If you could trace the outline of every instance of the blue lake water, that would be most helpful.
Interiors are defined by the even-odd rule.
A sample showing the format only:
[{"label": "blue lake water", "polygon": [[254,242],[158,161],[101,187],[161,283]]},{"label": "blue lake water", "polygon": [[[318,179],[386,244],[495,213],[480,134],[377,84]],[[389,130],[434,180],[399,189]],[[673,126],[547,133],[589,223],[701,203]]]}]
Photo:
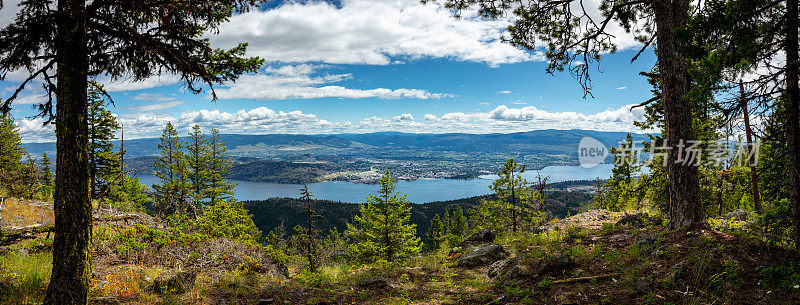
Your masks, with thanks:
[{"label": "blue lake water", "polygon": [[[408,194],[409,200],[414,203],[423,203],[456,199],[488,194],[492,192],[489,187],[496,176],[492,175],[486,175],[476,179],[459,180],[445,179],[427,180],[399,181],[397,185],[397,191]],[[376,192],[378,186],[338,181],[327,181],[307,185],[314,198],[346,202],[364,202],[367,194]],[[234,181],[238,183],[235,191],[236,197],[240,200],[261,200],[274,197],[299,197],[300,184],[286,184],[266,182]],[[539,171],[543,177],[549,175],[549,182],[560,182],[574,180],[591,180],[599,178],[604,179],[610,177],[613,164],[602,164],[589,169],[578,166],[554,166],[546,167]],[[153,175],[139,175],[140,182],[150,188],[157,180]],[[536,181],[536,171],[527,171],[523,176],[530,182]]]}]

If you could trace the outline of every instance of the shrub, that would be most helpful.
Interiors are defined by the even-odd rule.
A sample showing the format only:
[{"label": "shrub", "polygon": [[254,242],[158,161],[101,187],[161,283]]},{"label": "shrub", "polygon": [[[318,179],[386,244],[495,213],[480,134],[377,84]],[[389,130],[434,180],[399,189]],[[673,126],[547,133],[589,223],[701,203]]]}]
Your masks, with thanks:
[{"label": "shrub", "polygon": [[211,237],[220,237],[247,242],[255,244],[259,239],[261,235],[260,231],[255,225],[250,215],[248,215],[242,204],[237,202],[221,201],[214,204],[204,207],[202,215],[191,224],[198,233]]}]

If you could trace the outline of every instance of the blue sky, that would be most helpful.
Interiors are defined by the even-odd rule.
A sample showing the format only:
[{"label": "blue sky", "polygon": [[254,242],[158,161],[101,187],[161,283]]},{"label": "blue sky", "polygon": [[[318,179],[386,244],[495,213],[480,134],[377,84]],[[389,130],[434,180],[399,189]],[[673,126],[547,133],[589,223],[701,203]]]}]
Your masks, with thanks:
[{"label": "blue sky", "polygon": [[[335,4],[309,1],[275,4],[268,8],[236,16],[210,39],[215,46],[228,47],[242,40],[250,43],[249,55],[263,57],[268,61],[257,74],[243,76],[237,83],[218,86],[219,101],[211,102],[207,94],[194,95],[185,91],[174,76],[164,75],[138,83],[101,79],[117,103],[111,109],[126,126],[126,138],[156,137],[165,123],[171,121],[185,131],[195,122],[204,128],[218,128],[224,133],[334,133],[391,131],[436,133],[441,132],[511,132],[550,128],[637,131],[632,122],[641,118],[641,110],[630,111],[629,106],[650,98],[650,88],[640,71],[649,71],[656,62],[652,51],[645,52],[636,63],[629,62],[640,46],[628,36],[618,35],[619,53],[605,55],[592,72],[594,98],[584,98],[580,85],[567,73],[548,75],[540,54],[518,50],[498,40],[509,20],[484,20],[468,14],[461,20],[449,19],[449,13],[436,5],[423,6],[412,0],[393,1],[377,0],[346,0]],[[30,105],[44,98],[34,83],[12,110],[26,142],[47,141],[53,138],[52,128],[42,128],[38,119],[25,118],[35,114]],[[10,73],[7,80],[0,83],[0,97],[7,97],[24,73]],[[4,26],[12,12],[5,8],[0,14],[0,26]]]}]

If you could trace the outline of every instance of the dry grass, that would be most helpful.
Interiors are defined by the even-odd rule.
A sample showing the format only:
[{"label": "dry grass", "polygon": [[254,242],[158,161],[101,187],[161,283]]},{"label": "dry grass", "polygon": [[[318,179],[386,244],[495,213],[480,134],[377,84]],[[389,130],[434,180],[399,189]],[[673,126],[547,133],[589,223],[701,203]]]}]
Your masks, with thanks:
[{"label": "dry grass", "polygon": [[26,201],[10,198],[5,200],[0,211],[0,226],[25,226],[43,223],[52,223],[54,220],[53,205],[47,203],[36,201]]}]

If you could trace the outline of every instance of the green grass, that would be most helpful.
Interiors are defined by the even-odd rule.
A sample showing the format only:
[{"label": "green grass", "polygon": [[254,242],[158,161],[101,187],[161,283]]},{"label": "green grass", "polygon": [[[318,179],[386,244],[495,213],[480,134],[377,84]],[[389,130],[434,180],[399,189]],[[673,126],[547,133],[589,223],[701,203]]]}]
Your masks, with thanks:
[{"label": "green grass", "polygon": [[5,304],[33,304],[42,302],[51,272],[52,260],[52,254],[47,252],[24,255],[14,252],[8,251],[0,255],[0,289],[0,303]]}]

